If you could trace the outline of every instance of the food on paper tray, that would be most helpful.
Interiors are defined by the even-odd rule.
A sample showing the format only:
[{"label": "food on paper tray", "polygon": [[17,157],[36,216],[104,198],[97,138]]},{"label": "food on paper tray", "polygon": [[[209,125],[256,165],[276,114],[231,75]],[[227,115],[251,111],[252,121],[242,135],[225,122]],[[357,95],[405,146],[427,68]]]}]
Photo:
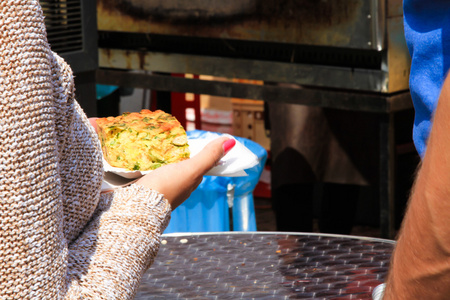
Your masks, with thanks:
[{"label": "food on paper tray", "polygon": [[160,110],[152,111],[145,109],[139,112],[125,113],[120,116],[114,117],[100,118],[96,120],[98,127],[98,132],[105,160],[113,167],[122,168],[128,170],[137,170],[144,171],[153,170],[163,165],[177,162],[190,158],[190,152],[186,132],[177,119],[173,116]]}]

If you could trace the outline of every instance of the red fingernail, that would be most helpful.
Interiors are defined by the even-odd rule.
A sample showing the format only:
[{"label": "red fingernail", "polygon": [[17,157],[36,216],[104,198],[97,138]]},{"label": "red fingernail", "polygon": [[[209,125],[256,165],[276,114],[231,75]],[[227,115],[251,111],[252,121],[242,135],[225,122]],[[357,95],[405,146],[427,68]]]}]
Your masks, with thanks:
[{"label": "red fingernail", "polygon": [[228,152],[235,146],[236,142],[234,139],[230,139],[228,140],[223,143],[223,147],[224,153],[225,154]]}]

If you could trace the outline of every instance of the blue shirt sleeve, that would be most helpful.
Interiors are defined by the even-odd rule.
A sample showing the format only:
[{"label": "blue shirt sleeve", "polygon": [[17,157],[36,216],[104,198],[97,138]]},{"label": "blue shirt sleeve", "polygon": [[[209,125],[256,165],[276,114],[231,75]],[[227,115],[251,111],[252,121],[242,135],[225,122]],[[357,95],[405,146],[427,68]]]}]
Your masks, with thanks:
[{"label": "blue shirt sleeve", "polygon": [[450,65],[450,1],[440,0],[422,1],[424,0],[404,0],[403,4],[405,36],[412,60],[410,79],[410,89],[415,111],[415,118],[413,132],[413,137],[415,145],[422,158],[424,155],[428,138],[432,123],[432,117],[436,107],[441,87]]}]

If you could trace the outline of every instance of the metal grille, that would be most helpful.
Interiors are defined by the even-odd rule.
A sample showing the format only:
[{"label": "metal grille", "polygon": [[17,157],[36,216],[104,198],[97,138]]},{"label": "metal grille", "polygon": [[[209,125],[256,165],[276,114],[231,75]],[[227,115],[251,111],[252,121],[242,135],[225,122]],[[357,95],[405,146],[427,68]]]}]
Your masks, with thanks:
[{"label": "metal grille", "polygon": [[70,52],[83,50],[82,23],[82,9],[81,0],[50,0],[46,1],[40,1],[40,4],[44,12],[48,38],[52,50],[60,54]]}]

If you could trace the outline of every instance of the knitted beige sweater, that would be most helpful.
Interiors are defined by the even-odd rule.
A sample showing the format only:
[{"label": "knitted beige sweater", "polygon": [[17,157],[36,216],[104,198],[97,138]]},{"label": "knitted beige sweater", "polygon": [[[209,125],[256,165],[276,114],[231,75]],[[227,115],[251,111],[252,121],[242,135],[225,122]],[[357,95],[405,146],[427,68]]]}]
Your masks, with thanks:
[{"label": "knitted beige sweater", "polygon": [[170,206],[160,193],[135,185],[106,194],[100,192],[103,175],[100,144],[88,120],[74,98],[74,85],[71,71],[64,61],[52,52],[47,44],[42,12],[37,1],[27,0],[1,0],[0,5],[0,299],[132,299],[141,277],[153,260],[159,247],[159,237],[169,220]]}]

